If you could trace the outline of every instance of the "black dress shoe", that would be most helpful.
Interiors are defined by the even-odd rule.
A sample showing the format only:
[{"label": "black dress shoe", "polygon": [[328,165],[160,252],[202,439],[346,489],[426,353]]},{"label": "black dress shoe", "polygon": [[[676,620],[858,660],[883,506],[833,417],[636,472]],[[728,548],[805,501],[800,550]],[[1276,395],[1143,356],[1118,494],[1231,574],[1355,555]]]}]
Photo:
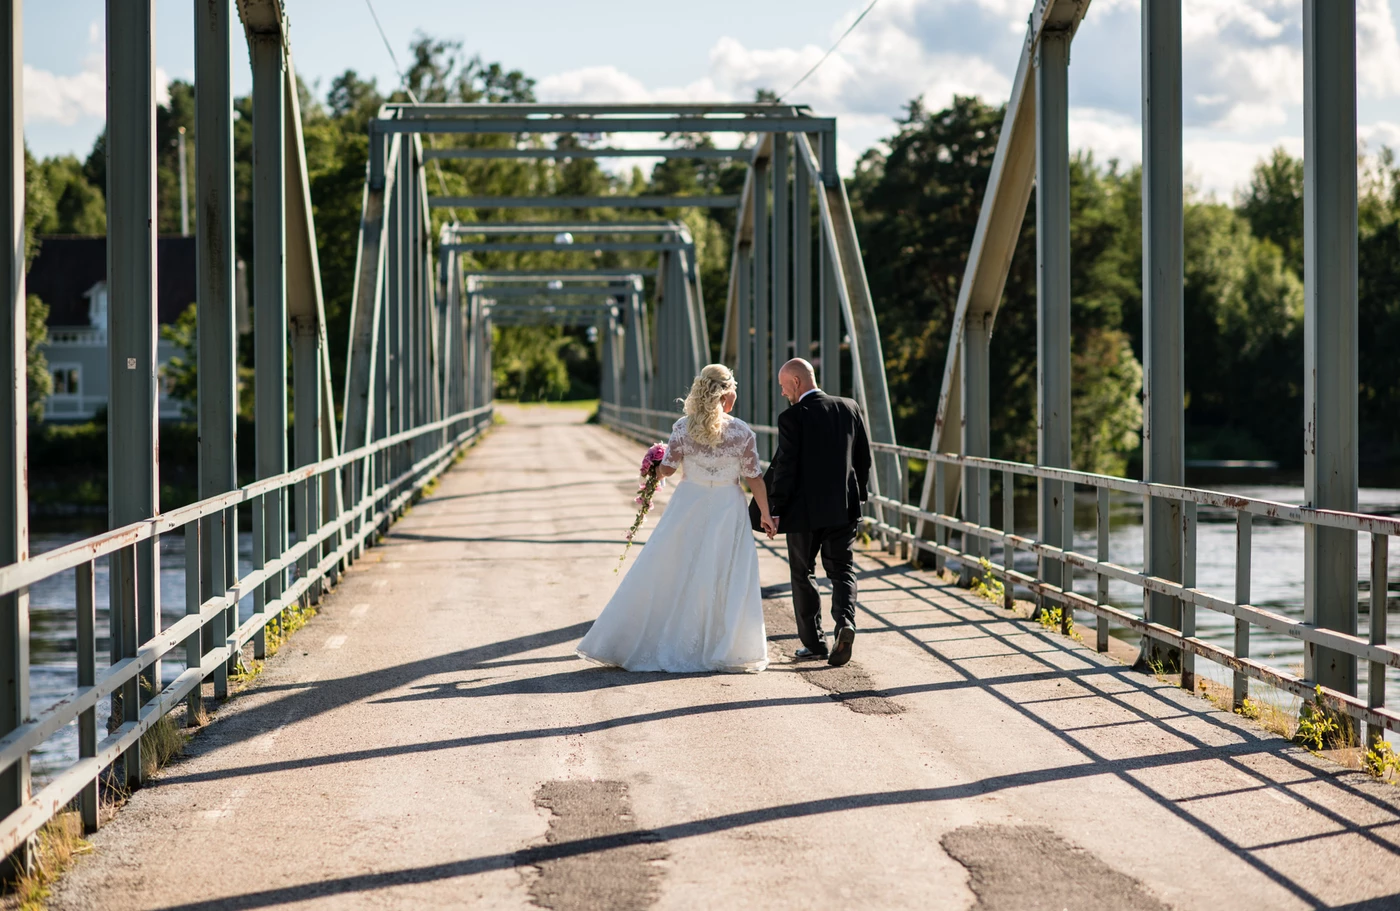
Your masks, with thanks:
[{"label": "black dress shoe", "polygon": [[828,649],[824,648],[815,650],[802,647],[796,651],[794,656],[796,660],[828,659]]},{"label": "black dress shoe", "polygon": [[851,659],[855,631],[851,628],[843,628],[836,632],[834,642],[828,662],[830,666],[839,667],[848,663]]}]

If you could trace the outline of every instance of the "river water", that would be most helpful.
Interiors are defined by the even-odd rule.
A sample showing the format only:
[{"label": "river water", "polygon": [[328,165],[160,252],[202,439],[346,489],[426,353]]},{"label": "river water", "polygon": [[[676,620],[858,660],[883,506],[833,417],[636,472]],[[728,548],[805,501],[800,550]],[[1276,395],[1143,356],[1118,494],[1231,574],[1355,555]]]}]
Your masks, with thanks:
[{"label": "river water", "polygon": [[[74,573],[70,571],[35,585],[30,592],[31,630],[31,704],[36,713],[74,689],[76,675],[76,635],[74,609]],[[1256,517],[1253,522],[1252,603],[1298,619],[1303,615],[1303,527]],[[1235,569],[1235,529],[1233,512],[1203,508],[1198,513],[1197,588],[1233,600]],[[1137,571],[1142,567],[1142,505],[1139,498],[1118,495],[1111,501],[1110,560]],[[184,615],[184,536],[174,534],[160,541],[162,626],[170,625]],[[1303,651],[1300,641],[1253,626],[1251,630],[1251,655],[1289,672],[1302,673]],[[77,731],[74,723],[51,738],[33,757],[33,775],[39,784],[77,757]],[[33,554],[50,551],[99,531],[100,527],[40,527],[30,536]],[[1076,550],[1088,554],[1096,553],[1095,504],[1092,492],[1083,492],[1076,503]],[[105,666],[108,653],[108,567],[106,559],[98,562],[96,585],[99,664]],[[1198,636],[1212,643],[1233,649],[1233,619],[1202,608],[1197,613]],[[1217,486],[1226,493],[1290,503],[1302,503],[1301,487],[1276,486]],[[1400,515],[1400,489],[1361,489],[1360,511],[1388,515]],[[1125,583],[1110,581],[1109,594],[1111,603],[1141,616],[1142,590]],[[1034,527],[1034,496],[1017,496],[1017,528],[1023,532]],[[1196,672],[1226,684],[1231,680],[1227,669],[1199,657]],[[1369,579],[1369,536],[1361,535],[1358,544],[1358,579]],[[245,532],[239,538],[240,576],[251,569],[251,535]],[[178,652],[162,663],[163,682],[172,681],[185,667]],[[1400,641],[1400,599],[1395,599],[1387,621],[1391,641]],[[1074,589],[1092,595],[1097,585],[1091,575],[1078,572]],[[1400,700],[1400,671],[1389,670],[1386,693]],[[1087,641],[1092,641],[1094,618],[1081,612],[1077,621]],[[1268,690],[1279,704],[1296,707],[1296,702],[1254,681],[1253,692]],[[1368,603],[1362,595],[1359,627],[1363,632],[1369,625]],[[1019,554],[1016,567],[1033,572],[1034,556]],[[103,699],[98,706],[99,728],[104,729],[109,702]],[[252,614],[251,596],[240,604],[240,621]],[[1113,634],[1131,642],[1137,638],[1127,629],[1112,629]]]},{"label": "river water", "polygon": [[[37,713],[74,690],[76,682],[76,660],[75,571],[70,570],[36,584],[30,589],[31,655],[31,713]],[[183,534],[165,536],[160,543],[160,584],[161,624],[164,629],[185,615],[184,540]],[[77,725],[72,722],[31,754],[33,777],[37,787],[77,759]],[[101,525],[65,523],[56,525],[39,524],[31,534],[31,554],[45,553],[102,531]],[[96,564],[97,644],[99,672],[109,664],[109,558],[102,558]],[[178,649],[161,663],[162,685],[171,682],[185,669],[182,649]],[[251,571],[252,544],[250,532],[239,535],[239,576]],[[102,699],[97,707],[99,738],[105,730],[110,710],[110,700]],[[239,603],[240,622],[252,615],[253,605],[251,595]]]}]

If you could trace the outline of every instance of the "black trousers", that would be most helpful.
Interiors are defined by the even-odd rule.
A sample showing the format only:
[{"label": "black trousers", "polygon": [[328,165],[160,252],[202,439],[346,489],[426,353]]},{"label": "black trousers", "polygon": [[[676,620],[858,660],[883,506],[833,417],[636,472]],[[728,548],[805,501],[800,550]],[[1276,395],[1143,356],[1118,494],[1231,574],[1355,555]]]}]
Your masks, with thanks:
[{"label": "black trousers", "polygon": [[855,629],[856,580],[853,565],[853,551],[858,523],[852,522],[844,525],[822,528],[809,532],[790,532],[786,533],[794,608],[799,637],[806,648],[818,650],[827,648],[822,632],[820,597],[815,583],[815,567],[818,556],[833,587],[831,613],[836,631],[846,628]]}]

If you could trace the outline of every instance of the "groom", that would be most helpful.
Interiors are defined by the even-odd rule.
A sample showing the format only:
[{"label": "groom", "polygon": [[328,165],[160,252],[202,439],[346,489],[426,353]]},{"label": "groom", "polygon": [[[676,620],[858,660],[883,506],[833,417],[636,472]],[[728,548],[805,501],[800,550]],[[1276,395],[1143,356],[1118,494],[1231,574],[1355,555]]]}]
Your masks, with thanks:
[{"label": "groom", "polygon": [[[863,502],[867,499],[871,454],[864,420],[856,401],[824,394],[816,385],[813,366],[799,357],[784,364],[779,373],[779,385],[790,406],[778,418],[779,447],[772,460],[768,491],[771,517],[770,536],[780,531],[786,535],[796,622],[803,647],[796,652],[797,659],[827,658],[831,666],[842,666],[850,660],[855,632],[856,581],[853,566],[853,549]],[[832,586],[831,611],[835,627],[833,646],[829,650],[821,630],[821,606],[813,572],[818,554]]]}]

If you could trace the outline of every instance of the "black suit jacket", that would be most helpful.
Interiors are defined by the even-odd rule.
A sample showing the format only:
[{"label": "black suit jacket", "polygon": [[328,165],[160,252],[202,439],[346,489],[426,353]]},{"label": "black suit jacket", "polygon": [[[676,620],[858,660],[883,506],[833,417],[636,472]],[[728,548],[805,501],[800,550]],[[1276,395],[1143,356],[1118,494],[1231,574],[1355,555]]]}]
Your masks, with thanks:
[{"label": "black suit jacket", "polygon": [[779,519],[779,532],[805,532],[847,524],[860,519],[861,505],[867,500],[871,453],[866,425],[858,404],[850,399],[832,396],[817,390],[783,411],[778,420],[779,445],[771,463],[768,482],[770,513]]}]

